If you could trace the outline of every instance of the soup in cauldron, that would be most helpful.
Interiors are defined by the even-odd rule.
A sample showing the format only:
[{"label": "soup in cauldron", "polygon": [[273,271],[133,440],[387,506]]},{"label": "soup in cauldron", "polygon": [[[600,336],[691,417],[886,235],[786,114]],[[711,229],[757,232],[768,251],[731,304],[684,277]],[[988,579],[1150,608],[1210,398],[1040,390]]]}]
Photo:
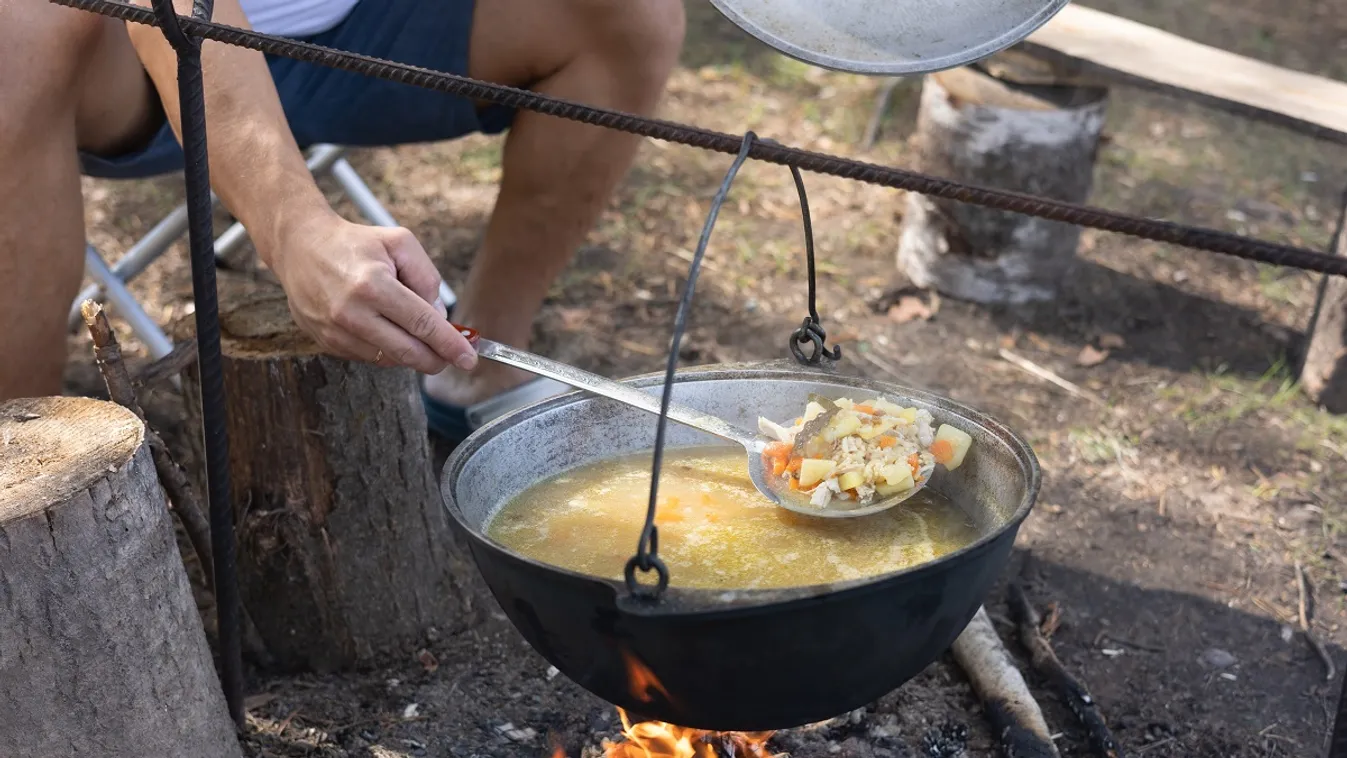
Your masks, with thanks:
[{"label": "soup in cauldron", "polygon": [[[966,546],[980,537],[970,517],[951,501],[926,488],[899,507],[877,514],[851,519],[817,519],[792,513],[764,499],[748,477],[743,450],[734,446],[669,449],[664,456],[656,521],[659,528],[659,552],[670,571],[671,585],[699,589],[768,589],[810,585],[870,577],[929,561]],[[538,483],[502,507],[487,526],[487,536],[521,555],[579,573],[618,579],[635,549],[649,499],[650,455],[644,452],[581,466]]]}]

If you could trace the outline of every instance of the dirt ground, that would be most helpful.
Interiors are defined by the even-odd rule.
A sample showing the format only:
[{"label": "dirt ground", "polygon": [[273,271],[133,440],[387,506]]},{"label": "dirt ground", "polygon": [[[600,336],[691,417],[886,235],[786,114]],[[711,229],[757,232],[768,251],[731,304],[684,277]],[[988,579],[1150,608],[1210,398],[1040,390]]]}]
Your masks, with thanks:
[{"label": "dirt ground", "polygon": [[[820,311],[831,338],[845,346],[847,371],[927,387],[994,413],[1030,439],[1045,469],[1043,495],[1020,535],[1015,567],[1030,550],[1042,571],[1033,599],[1061,604],[1063,623],[1053,640],[1062,661],[1088,684],[1128,755],[1165,756],[1319,756],[1324,748],[1337,688],[1299,630],[1298,564],[1310,578],[1312,628],[1341,668],[1347,663],[1347,536],[1347,421],[1318,412],[1296,389],[1292,374],[1314,300],[1317,277],[1092,231],[1083,233],[1080,269],[1054,304],[989,309],[914,290],[896,271],[894,257],[903,204],[901,192],[807,175],[821,264]],[[476,631],[436,643],[431,668],[416,660],[373,675],[250,681],[249,749],[257,756],[544,756],[552,733],[573,757],[590,753],[619,726],[612,709],[558,675],[499,617]],[[1324,249],[1347,178],[1347,150],[1157,96],[1121,89],[1113,93],[1092,203]],[[650,141],[584,250],[556,286],[537,328],[537,351],[617,377],[659,369],[689,252],[730,158]],[[810,69],[768,51],[721,20],[706,2],[689,0],[690,40],[664,109],[667,117],[895,165],[907,165],[919,80],[899,84],[879,141],[869,152],[859,147],[880,81]],[[715,231],[684,351],[686,364],[785,357],[787,336],[805,312],[801,231],[790,174],[777,166],[746,165]],[[455,143],[360,151],[352,160],[399,220],[415,232],[453,283],[461,282],[495,195],[501,141],[472,137]],[[772,747],[795,756],[993,756],[994,744],[976,701],[958,668],[944,660],[865,711],[774,737]],[[1096,1],[1087,4],[1282,65],[1341,78],[1347,76],[1347,18],[1325,3]],[[114,258],[181,199],[179,177],[149,182],[85,182],[90,240]],[[134,284],[161,322],[182,314],[190,300],[190,275],[181,245]],[[1086,755],[1084,739],[1071,716],[1034,674],[1027,674],[1067,755]],[[1005,347],[1102,397],[1102,406],[1069,395],[999,357]],[[72,334],[69,391],[99,394],[87,338]],[[161,391],[151,401],[156,425],[181,425],[178,400]],[[927,304],[933,315],[901,323],[887,314],[905,296]],[[999,589],[987,602],[997,619],[1006,613]],[[1080,359],[1088,348],[1108,352],[1102,361]]]}]

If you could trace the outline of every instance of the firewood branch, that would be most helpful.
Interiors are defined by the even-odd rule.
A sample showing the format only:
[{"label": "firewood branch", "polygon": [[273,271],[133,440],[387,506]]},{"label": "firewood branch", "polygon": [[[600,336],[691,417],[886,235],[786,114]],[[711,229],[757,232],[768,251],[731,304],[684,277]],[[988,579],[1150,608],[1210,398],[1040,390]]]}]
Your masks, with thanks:
[{"label": "firewood branch", "polygon": [[1010,655],[1002,643],[985,609],[981,608],[951,648],[956,661],[965,673],[986,710],[987,716],[1007,758],[1060,758],[1041,710]]},{"label": "firewood branch", "polygon": [[[168,496],[172,509],[182,524],[202,566],[207,588],[214,591],[213,561],[209,524],[201,508],[186,474],[173,458],[161,436],[146,424],[146,434],[159,478]],[[112,401],[135,413],[143,421],[147,421],[129,373],[123,362],[119,343],[100,304],[92,300],[86,300],[81,306],[81,312],[93,342],[95,359]]]},{"label": "firewood branch", "polygon": [[1042,618],[1029,599],[1020,580],[1011,583],[1009,590],[1009,608],[1017,629],[1019,640],[1030,654],[1031,664],[1056,690],[1086,730],[1089,743],[1095,753],[1106,758],[1121,758],[1122,752],[1107,725],[1094,700],[1084,685],[1064,668],[1042,630]]},{"label": "firewood branch", "polygon": [[1303,565],[1298,562],[1294,566],[1296,575],[1298,600],[1298,620],[1300,629],[1310,647],[1324,664],[1326,671],[1325,677],[1327,681],[1334,681],[1336,674],[1336,667],[1332,657],[1322,643],[1314,633],[1310,613],[1311,598],[1310,591],[1310,584],[1306,570]]},{"label": "firewood branch", "polygon": [[[145,433],[159,480],[168,497],[171,512],[175,514],[183,527],[202,567],[206,590],[214,592],[214,566],[209,524],[187,474],[175,460],[161,436],[149,425],[138,398],[133,381],[122,359],[120,345],[101,305],[93,300],[86,300],[81,305],[81,312],[93,342],[95,359],[111,400],[131,411],[145,423]],[[251,656],[265,666],[270,658],[251,619],[244,609],[244,644]]]}]

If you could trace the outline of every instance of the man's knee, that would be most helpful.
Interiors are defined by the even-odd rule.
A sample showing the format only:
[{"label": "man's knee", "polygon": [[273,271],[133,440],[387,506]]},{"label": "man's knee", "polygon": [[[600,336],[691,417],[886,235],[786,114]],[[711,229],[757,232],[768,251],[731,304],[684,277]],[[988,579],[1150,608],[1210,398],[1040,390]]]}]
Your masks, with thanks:
[{"label": "man's knee", "polygon": [[10,95],[20,92],[41,98],[43,93],[30,91],[30,82],[55,86],[70,84],[75,80],[87,50],[96,45],[102,34],[106,18],[92,13],[55,5],[49,2],[17,3],[0,3],[0,70],[20,75],[0,77],[0,90]]},{"label": "man's knee", "polygon": [[32,130],[50,131],[50,117],[70,117],[78,97],[81,71],[87,50],[98,43],[105,19],[97,15],[44,2],[0,3],[0,70],[6,73],[0,77],[0,112],[10,118],[0,117],[0,140],[12,140]]},{"label": "man's knee", "polygon": [[579,6],[589,22],[586,26],[599,36],[594,42],[609,53],[621,58],[630,73],[646,81],[651,86],[662,88],[669,74],[678,61],[683,45],[686,23],[683,0],[572,0]]}]

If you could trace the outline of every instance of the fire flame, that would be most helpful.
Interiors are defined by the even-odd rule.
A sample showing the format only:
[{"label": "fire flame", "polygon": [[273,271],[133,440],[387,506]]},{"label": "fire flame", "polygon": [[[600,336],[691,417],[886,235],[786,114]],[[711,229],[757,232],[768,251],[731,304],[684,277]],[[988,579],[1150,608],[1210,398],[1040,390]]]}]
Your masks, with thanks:
[{"label": "fire flame", "polygon": [[626,649],[622,647],[621,652],[627,671],[629,687],[629,692],[642,703],[651,703],[653,698],[652,692],[657,693],[667,702],[672,702],[672,698],[655,675],[637,656]]},{"label": "fire flame", "polygon": [[624,741],[615,743],[604,741],[604,758],[773,758],[765,745],[773,732],[717,732],[678,726],[658,721],[631,723],[627,713],[619,708],[618,712],[622,722]]},{"label": "fire flame", "polygon": [[[774,758],[765,746],[774,732],[717,732],[678,726],[660,721],[645,721],[633,723],[625,710],[618,708],[624,739],[619,742],[603,741],[604,758]],[[668,701],[672,699],[653,672],[625,648],[622,652],[627,668],[630,692],[641,702],[651,702],[651,692],[657,692]],[[551,758],[567,758],[563,747],[554,746]]]}]

